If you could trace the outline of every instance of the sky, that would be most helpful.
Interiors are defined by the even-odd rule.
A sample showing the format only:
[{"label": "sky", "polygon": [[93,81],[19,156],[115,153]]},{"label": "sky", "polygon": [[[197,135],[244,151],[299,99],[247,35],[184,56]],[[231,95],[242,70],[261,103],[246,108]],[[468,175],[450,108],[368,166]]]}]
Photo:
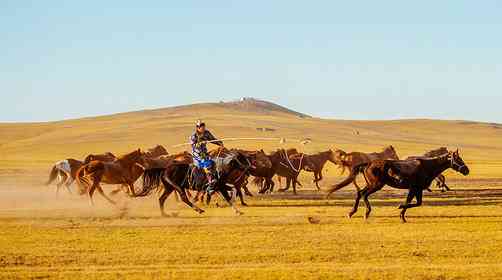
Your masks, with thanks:
[{"label": "sky", "polygon": [[238,99],[242,97],[253,97],[268,100],[314,116],[348,119],[391,119],[412,118],[463,119],[502,123],[502,10],[502,1],[293,1],[272,0],[238,1],[93,1],[45,1],[1,0],[0,5],[0,122],[50,121],[202,102]]}]

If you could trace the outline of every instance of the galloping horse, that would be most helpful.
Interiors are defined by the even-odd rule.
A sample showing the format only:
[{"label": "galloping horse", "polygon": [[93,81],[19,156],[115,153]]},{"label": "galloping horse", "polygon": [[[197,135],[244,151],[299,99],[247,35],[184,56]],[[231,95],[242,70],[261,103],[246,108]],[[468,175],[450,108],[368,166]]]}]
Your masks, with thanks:
[{"label": "galloping horse", "polygon": [[49,175],[49,179],[46,184],[48,186],[57,179],[56,195],[58,195],[60,187],[64,184],[69,193],[71,193],[70,187],[75,179],[76,174],[78,170],[85,163],[75,159],[70,158],[62,160],[54,164]]},{"label": "galloping horse", "polygon": [[350,169],[350,174],[346,179],[339,183],[331,187],[327,191],[328,193],[326,197],[328,198],[334,192],[352,183],[353,183],[357,190],[359,191],[360,189],[356,181],[357,174],[354,168],[359,165],[369,163],[374,160],[383,160],[387,159],[392,160],[400,160],[393,146],[389,146],[384,148],[382,152],[376,153],[369,153],[355,152],[347,153],[342,150],[336,150],[334,153],[334,160],[336,164],[340,165],[342,169],[342,174],[346,169]]},{"label": "galloping horse", "polygon": [[319,183],[323,178],[322,171],[327,161],[333,162],[331,163],[336,164],[335,153],[331,150],[326,151],[311,155],[305,155],[305,159],[309,164],[305,165],[304,168],[305,171],[314,173],[314,178],[313,182],[315,183],[318,190],[320,191]]},{"label": "galloping horse", "polygon": [[128,185],[131,196],[135,197],[134,183],[141,175],[143,171],[144,157],[140,149],[138,149],[117,159],[113,162],[109,162],[96,160],[82,166],[77,172],[76,179],[80,189],[80,193],[83,194],[87,191],[91,204],[93,204],[92,196],[96,188],[100,194],[108,201],[113,204],[116,203],[112,200],[104,193],[100,183]]},{"label": "galloping horse", "polygon": [[[207,179],[205,175],[199,172],[192,173],[193,164],[189,163],[173,161],[168,167],[162,168],[146,169],[143,176],[143,188],[137,196],[146,196],[156,189],[162,184],[164,191],[159,199],[160,210],[163,216],[167,216],[164,210],[164,205],[165,201],[174,190],[178,193],[183,202],[199,213],[203,213],[204,211],[191,202],[187,196],[187,191],[190,189],[197,191],[203,191],[207,183]],[[234,172],[246,175],[251,167],[248,162],[246,156],[239,152],[233,151],[233,155],[226,157],[222,161],[216,160],[219,176],[215,188],[217,193],[221,194],[226,201],[234,210],[236,214],[242,214],[233,204],[227,191],[229,187],[226,185]]]},{"label": "galloping horse", "polygon": [[[458,150],[435,158],[420,158],[405,160],[376,160],[369,163],[364,163],[354,168],[358,172],[363,172],[368,185],[357,192],[357,196],[353,208],[347,216],[352,217],[357,211],[360,199],[363,198],[367,208],[365,215],[366,220],[371,212],[371,206],[368,197],[372,194],[380,190],[386,185],[399,189],[408,189],[409,191],[405,203],[400,205],[398,209],[402,209],[400,216],[402,222],[406,222],[405,215],[407,209],[421,206],[423,191],[428,188],[435,178],[446,170],[450,168],[466,176],[469,174],[469,169],[460,156]],[[414,197],[416,200],[416,204],[410,204]]]}]

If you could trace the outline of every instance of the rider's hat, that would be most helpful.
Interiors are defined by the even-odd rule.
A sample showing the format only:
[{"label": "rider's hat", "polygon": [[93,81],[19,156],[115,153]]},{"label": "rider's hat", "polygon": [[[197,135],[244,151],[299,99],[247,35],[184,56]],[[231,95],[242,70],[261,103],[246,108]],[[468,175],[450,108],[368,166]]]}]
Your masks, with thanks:
[{"label": "rider's hat", "polygon": [[199,119],[198,121],[197,119],[196,126],[197,127],[202,127],[206,125],[204,124],[206,123],[202,122],[203,121]]}]

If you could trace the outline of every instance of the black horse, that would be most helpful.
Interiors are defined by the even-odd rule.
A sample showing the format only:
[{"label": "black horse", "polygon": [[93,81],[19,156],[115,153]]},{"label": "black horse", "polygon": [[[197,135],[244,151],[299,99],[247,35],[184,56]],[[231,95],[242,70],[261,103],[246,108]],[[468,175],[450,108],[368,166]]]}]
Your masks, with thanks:
[{"label": "black horse", "polygon": [[[423,190],[427,189],[435,178],[446,170],[450,168],[466,176],[469,174],[469,169],[460,156],[458,150],[435,158],[418,158],[407,160],[376,160],[370,163],[361,164],[356,168],[358,172],[363,172],[365,178],[367,183],[366,187],[358,191],[354,206],[348,217],[352,217],[357,211],[360,199],[363,198],[367,208],[365,218],[368,218],[371,211],[371,206],[368,199],[370,195],[381,189],[386,185],[396,188],[409,190],[405,203],[398,207],[402,210],[400,216],[402,222],[406,222],[405,215],[407,209],[421,206],[422,200]],[[411,203],[414,197],[417,203]]]},{"label": "black horse", "polygon": [[[164,209],[164,205],[165,201],[173,191],[177,192],[183,202],[201,214],[205,212],[190,201],[187,195],[187,190],[204,191],[207,184],[206,176],[200,173],[204,171],[198,169],[191,164],[184,162],[174,162],[165,168],[146,169],[143,175],[143,187],[141,191],[137,196],[146,196],[152,193],[152,191],[158,188],[162,185],[164,190],[159,199],[160,210],[162,215],[166,216]],[[228,192],[231,188],[227,185],[229,177],[236,172],[243,173],[248,173],[251,167],[251,165],[247,158],[241,153],[235,152],[222,160],[217,161],[217,168],[218,172],[217,181],[215,185],[216,193],[222,196],[227,203],[231,206],[238,215],[243,214],[234,205]]]}]

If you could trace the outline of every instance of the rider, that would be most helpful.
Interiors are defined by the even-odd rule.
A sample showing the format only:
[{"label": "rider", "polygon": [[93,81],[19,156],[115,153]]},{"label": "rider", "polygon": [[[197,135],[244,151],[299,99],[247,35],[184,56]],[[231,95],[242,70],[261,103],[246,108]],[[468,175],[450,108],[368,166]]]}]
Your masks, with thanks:
[{"label": "rider", "polygon": [[223,142],[217,140],[210,131],[206,129],[205,123],[200,120],[198,120],[196,124],[196,131],[192,134],[190,138],[190,142],[192,147],[192,154],[194,163],[197,167],[202,168],[205,172],[208,182],[206,191],[210,195],[215,191],[214,187],[216,183],[216,176],[215,163],[210,157],[207,150],[206,143],[208,141],[212,141],[213,144],[223,147]]}]

